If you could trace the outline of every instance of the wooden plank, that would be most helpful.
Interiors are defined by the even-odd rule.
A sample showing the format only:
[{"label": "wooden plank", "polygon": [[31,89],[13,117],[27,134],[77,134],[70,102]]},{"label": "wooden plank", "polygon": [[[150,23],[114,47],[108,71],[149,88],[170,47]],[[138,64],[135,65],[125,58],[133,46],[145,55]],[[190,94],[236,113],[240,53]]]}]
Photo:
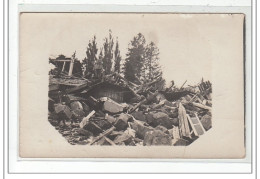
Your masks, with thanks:
[{"label": "wooden plank", "polygon": [[109,143],[114,146],[115,145],[116,145],[114,142],[105,136],[104,135],[105,140]]},{"label": "wooden plank", "polygon": [[198,136],[202,135],[206,132],[199,119],[196,113],[195,112],[195,117],[190,117],[188,114],[187,116],[193,130],[195,135]]},{"label": "wooden plank", "polygon": [[82,128],[86,125],[92,115],[93,116],[95,114],[95,110],[94,110],[90,113],[84,118],[83,119],[80,124],[80,128]]},{"label": "wooden plank", "polygon": [[196,117],[198,121],[198,126],[199,124],[205,134],[206,131],[203,126],[198,116],[197,117],[197,113],[195,113],[195,117]]},{"label": "wooden plank", "polygon": [[173,138],[176,139],[180,139],[179,128],[175,126],[173,126]]},{"label": "wooden plank", "polygon": [[113,125],[112,127],[104,132],[100,135],[95,138],[90,144],[91,146],[93,144],[102,138],[107,136],[108,135],[116,129]]},{"label": "wooden plank", "polygon": [[204,109],[206,109],[210,111],[212,110],[212,108],[208,106],[201,104],[193,102],[192,104],[197,107]]},{"label": "wooden plank", "polygon": [[83,90],[83,89],[88,87],[89,86],[88,82],[87,84],[82,84],[84,85],[77,86],[73,88],[67,89],[66,92],[67,94],[79,91],[79,90]]},{"label": "wooden plank", "polygon": [[182,89],[185,84],[186,84],[187,80],[182,84],[183,85],[179,88]]},{"label": "wooden plank", "polygon": [[181,133],[181,135],[187,137],[191,138],[189,126],[187,116],[186,111],[181,102],[179,103],[178,114],[179,122],[179,126]]},{"label": "wooden plank", "polygon": [[199,136],[199,135],[194,125],[194,124],[191,119],[189,115],[187,114],[188,121],[189,121],[195,135],[195,136]]},{"label": "wooden plank", "polygon": [[55,59],[56,62],[71,62],[71,60],[61,60]]}]

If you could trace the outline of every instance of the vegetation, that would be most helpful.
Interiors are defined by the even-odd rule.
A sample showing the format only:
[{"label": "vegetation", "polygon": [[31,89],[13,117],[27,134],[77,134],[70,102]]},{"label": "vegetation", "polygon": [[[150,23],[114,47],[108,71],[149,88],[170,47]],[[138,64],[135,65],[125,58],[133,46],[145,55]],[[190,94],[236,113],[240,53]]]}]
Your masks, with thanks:
[{"label": "vegetation", "polygon": [[[126,52],[126,57],[123,61],[120,51],[120,47],[117,37],[115,42],[111,29],[109,31],[108,37],[105,37],[103,45],[99,49],[95,35],[89,42],[86,51],[86,57],[82,60],[82,64],[76,57],[76,53],[75,51],[70,59],[74,59],[74,63],[73,74],[87,78],[95,78],[97,68],[98,64],[102,66],[102,70],[99,69],[98,73],[102,73],[102,75],[107,75],[116,72],[124,76],[128,80],[138,84],[143,83],[147,83],[152,81],[158,77],[162,77],[162,72],[161,68],[159,64],[160,59],[159,56],[159,50],[155,43],[153,42],[146,43],[146,40],[143,34],[139,33],[135,36],[133,38],[128,45],[127,54]],[[62,54],[56,59],[66,59],[66,57]],[[58,68],[62,68],[62,64],[55,64]],[[67,64],[65,67],[65,71],[69,71],[69,67]]]}]

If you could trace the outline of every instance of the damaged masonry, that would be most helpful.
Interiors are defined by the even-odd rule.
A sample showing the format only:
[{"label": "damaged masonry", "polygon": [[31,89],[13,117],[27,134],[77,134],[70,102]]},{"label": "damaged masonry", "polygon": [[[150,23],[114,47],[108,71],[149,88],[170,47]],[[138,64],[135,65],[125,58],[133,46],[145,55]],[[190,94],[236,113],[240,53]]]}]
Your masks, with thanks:
[{"label": "damaged masonry", "polygon": [[[212,101],[211,96],[212,90],[212,86],[210,82],[201,80],[196,86],[183,87],[184,83],[180,88],[174,86],[174,81],[170,87],[162,89],[158,87],[162,79],[159,74],[152,82],[138,84],[128,81],[121,75],[115,72],[97,79],[82,78],[72,74],[71,65],[67,71],[69,75],[62,73],[57,76],[50,74],[49,89],[49,102],[48,106],[49,112],[49,121],[70,144],[75,145],[106,145],[139,146],[163,145],[172,146],[187,146],[206,133],[212,126],[211,117]],[[63,64],[63,72],[66,67]],[[60,61],[65,64],[65,61]]]}]

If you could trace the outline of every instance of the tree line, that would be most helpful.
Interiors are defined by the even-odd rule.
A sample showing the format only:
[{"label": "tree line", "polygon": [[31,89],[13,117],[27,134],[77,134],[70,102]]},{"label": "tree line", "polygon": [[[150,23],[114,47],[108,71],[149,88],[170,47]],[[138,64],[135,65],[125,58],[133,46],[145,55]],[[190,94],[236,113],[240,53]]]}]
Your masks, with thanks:
[{"label": "tree line", "polygon": [[[162,76],[162,70],[159,64],[159,50],[155,43],[151,41],[152,42],[147,43],[145,38],[143,34],[139,33],[135,36],[133,38],[128,45],[128,47],[125,60],[121,57],[120,46],[117,38],[114,38],[110,29],[109,32],[108,37],[105,37],[102,47],[98,47],[96,38],[95,34],[89,42],[87,46],[86,53],[86,57],[80,62],[76,57],[76,52],[73,53],[72,58],[77,62],[77,66],[76,73],[80,73],[80,75],[86,78],[95,78],[97,73],[96,68],[101,70],[97,72],[103,75],[107,75],[116,72],[124,76],[128,80],[135,83],[139,83],[153,81],[155,77]],[[102,67],[102,69],[99,68]]]}]

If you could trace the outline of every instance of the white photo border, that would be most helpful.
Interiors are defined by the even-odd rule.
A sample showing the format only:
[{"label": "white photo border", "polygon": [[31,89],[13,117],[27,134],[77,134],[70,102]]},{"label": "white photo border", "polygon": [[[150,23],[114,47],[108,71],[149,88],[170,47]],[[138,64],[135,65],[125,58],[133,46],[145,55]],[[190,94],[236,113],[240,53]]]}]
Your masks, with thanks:
[{"label": "white photo border", "polygon": [[[253,68],[251,59],[253,54],[251,52],[252,27],[251,6],[224,6],[220,7],[212,6],[157,6],[146,5],[142,6],[126,5],[86,5],[66,4],[60,5],[40,4],[16,4],[13,1],[9,3],[9,39],[8,37],[9,49],[8,56],[9,56],[7,80],[8,88],[8,118],[6,121],[7,126],[6,131],[8,141],[6,142],[8,155],[7,159],[8,167],[7,165],[8,173],[59,173],[121,173],[118,171],[119,167],[122,173],[210,173],[252,173],[252,138],[253,130],[251,121],[252,117],[252,74]],[[246,145],[247,157],[244,159],[194,159],[190,160],[186,159],[126,159],[64,159],[22,159],[18,157],[19,122],[18,115],[19,83],[18,67],[19,63],[18,55],[19,49],[19,22],[18,18],[20,12],[131,12],[154,13],[202,13],[244,13],[246,16],[246,60],[245,64],[246,76],[245,81],[247,82],[245,88],[246,92],[245,96],[246,116],[246,126],[250,126],[251,130],[246,130]],[[69,165],[76,163],[85,167],[80,167],[75,171],[68,171]],[[91,165],[89,172],[81,172],[82,169]],[[129,169],[128,164],[133,162],[137,165]],[[59,167],[61,161],[66,166],[65,168]],[[164,169],[158,170],[159,165],[164,165]],[[101,171],[97,168],[104,168],[105,165],[108,169]],[[143,167],[151,164],[148,170]],[[200,170],[195,166],[202,165]],[[187,172],[187,166],[192,169]],[[56,172],[51,170],[56,167]],[[114,167],[109,167],[112,163]],[[117,167],[117,171],[112,169]],[[181,169],[184,165],[185,170]],[[205,165],[206,167],[207,172],[205,170]]]}]

